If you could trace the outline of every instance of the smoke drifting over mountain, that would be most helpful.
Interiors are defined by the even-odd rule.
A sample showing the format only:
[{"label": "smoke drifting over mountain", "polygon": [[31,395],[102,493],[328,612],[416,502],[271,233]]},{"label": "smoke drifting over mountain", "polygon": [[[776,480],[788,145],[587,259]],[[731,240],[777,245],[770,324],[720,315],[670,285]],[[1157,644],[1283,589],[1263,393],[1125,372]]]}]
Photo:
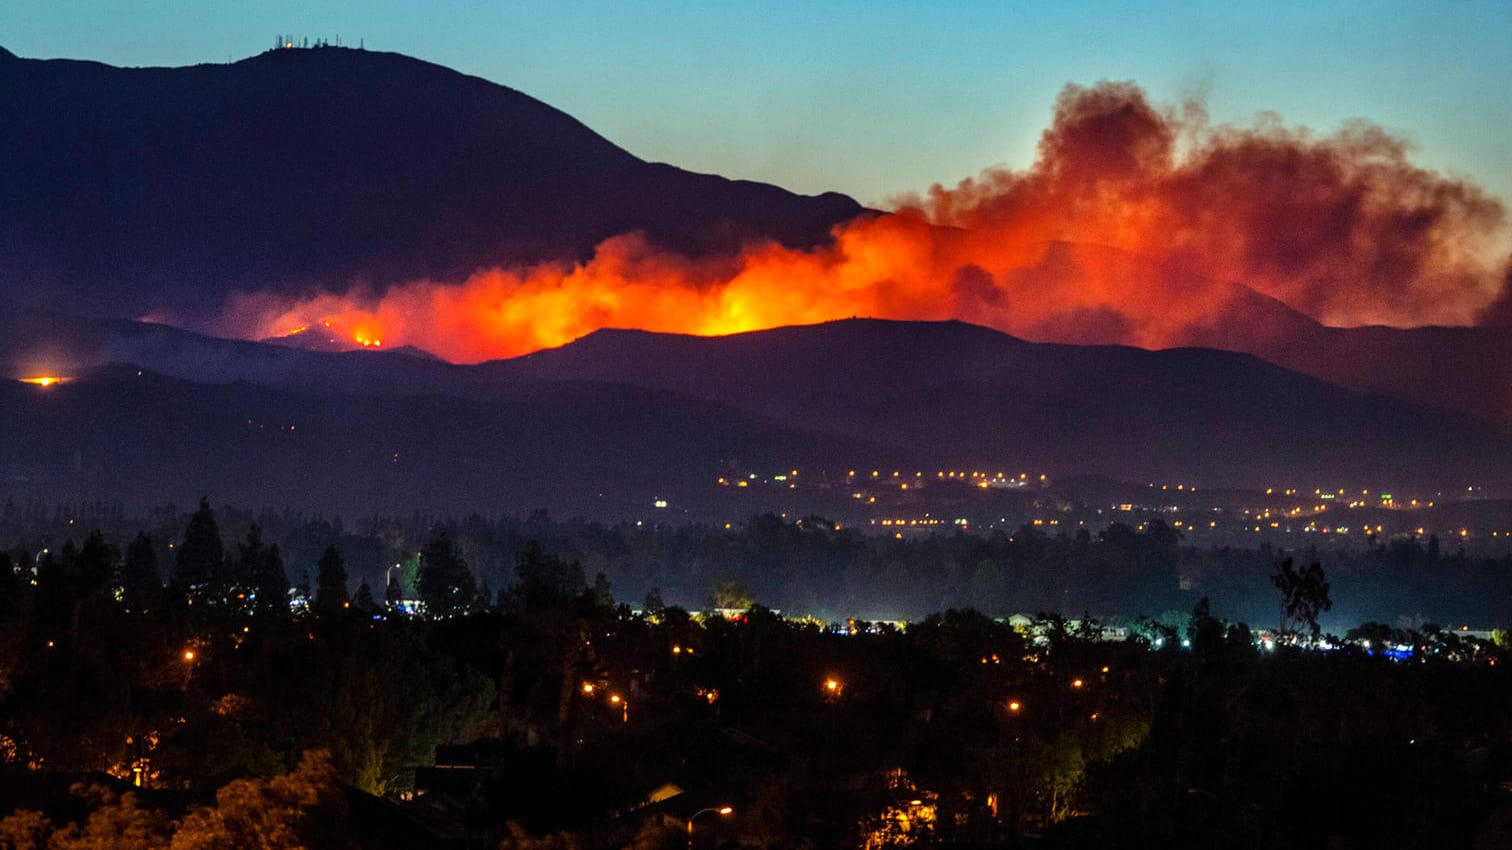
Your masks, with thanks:
[{"label": "smoke drifting over mountain", "polygon": [[804,251],[753,243],[734,257],[690,258],[662,251],[633,233],[603,241],[591,261],[480,271],[462,282],[418,281],[386,289],[295,299],[257,293],[234,296],[213,332],[248,337],[278,336],[319,321],[356,340],[423,347],[457,362],[509,356],[569,341],[603,326],[714,334],[861,315],[901,319],[964,319],[1037,340],[1171,346],[1254,302],[1253,290],[1330,325],[1506,323],[1512,234],[1503,205],[1475,186],[1413,166],[1406,142],[1362,121],[1324,137],[1264,115],[1247,126],[1211,126],[1201,103],[1157,106],[1132,82],[1065,88],[1030,169],[995,168],[957,185],[898,200],[894,215],[861,218],[835,228],[833,244]]},{"label": "smoke drifting over mountain", "polygon": [[1210,127],[1200,103],[1188,103],[1178,110],[1154,108],[1135,85],[1104,83],[1090,89],[1070,86],[1062,93],[1033,168],[1023,174],[997,169],[949,190],[938,187],[914,203],[937,222],[982,231],[1007,239],[1058,239],[1115,246],[1214,279],[1240,282],[1328,324],[1468,324],[1502,286],[1500,274],[1510,243],[1503,206],[1472,185],[1417,168],[1409,163],[1407,145],[1378,127],[1358,121],[1322,139],[1266,116],[1249,127]]}]

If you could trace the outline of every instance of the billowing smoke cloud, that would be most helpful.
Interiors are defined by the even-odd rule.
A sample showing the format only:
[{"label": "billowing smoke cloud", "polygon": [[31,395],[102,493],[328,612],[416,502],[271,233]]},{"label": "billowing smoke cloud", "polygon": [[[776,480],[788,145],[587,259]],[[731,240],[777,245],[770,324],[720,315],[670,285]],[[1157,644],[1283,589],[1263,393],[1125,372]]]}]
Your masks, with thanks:
[{"label": "billowing smoke cloud", "polygon": [[1268,117],[1247,128],[1209,127],[1200,105],[1189,104],[1180,112],[1155,110],[1133,84],[1103,84],[1091,89],[1069,86],[1058,100],[1054,123],[1041,139],[1038,162],[1028,172],[993,171],[949,190],[938,187],[914,202],[938,222],[1013,237],[1055,239],[1114,246],[1215,280],[1238,281],[1328,324],[1467,324],[1501,289],[1500,270],[1510,248],[1503,206],[1473,186],[1412,166],[1405,143],[1372,125],[1356,121],[1334,135],[1318,138]]},{"label": "billowing smoke cloud", "polygon": [[1211,126],[1200,103],[1158,107],[1133,83],[1106,83],[1063,90],[1032,166],[1026,170],[993,169],[960,184],[897,200],[895,214],[858,220],[837,228],[832,246],[802,251],[755,243],[733,258],[687,258],[658,251],[633,234],[602,242],[591,262],[484,271],[463,282],[415,282],[376,293],[359,291],[293,301],[256,294],[234,298],[216,331],[251,337],[275,336],[321,320],[355,339],[417,345],[459,362],[509,356],[568,341],[603,326],[714,334],[861,315],[910,319],[961,318],[1037,340],[1116,342],[1156,347],[1189,341],[1195,332],[1243,322],[1267,297],[1327,324],[1458,325],[1504,320],[1512,311],[1512,283],[1507,276],[1512,235],[1503,206],[1473,185],[1415,167],[1405,142],[1360,121],[1324,137],[1264,115],[1248,126]]},{"label": "billowing smoke cloud", "polygon": [[1505,274],[1500,296],[1488,306],[1481,314],[1479,318],[1479,323],[1484,326],[1508,328],[1512,330],[1512,260],[1509,260]]}]

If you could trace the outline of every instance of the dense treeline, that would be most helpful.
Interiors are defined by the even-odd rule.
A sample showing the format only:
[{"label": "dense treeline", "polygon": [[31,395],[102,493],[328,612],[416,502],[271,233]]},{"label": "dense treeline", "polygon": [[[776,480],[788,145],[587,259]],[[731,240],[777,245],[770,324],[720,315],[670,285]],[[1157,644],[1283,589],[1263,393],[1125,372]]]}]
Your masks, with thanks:
[{"label": "dense treeline", "polygon": [[[750,597],[787,614],[824,618],[913,619],[954,607],[969,607],[996,616],[1052,610],[1113,620],[1188,611],[1204,596],[1235,619],[1270,627],[1279,621],[1268,575],[1283,557],[1322,565],[1338,589],[1339,605],[1324,618],[1325,629],[1338,633],[1368,620],[1410,626],[1432,622],[1488,627],[1512,623],[1512,558],[1469,557],[1458,548],[1412,537],[1295,550],[1203,548],[1186,545],[1178,532],[1155,520],[1140,530],[1119,523],[1064,534],[1028,525],[1014,532],[948,533],[902,540],[835,526],[821,518],[789,519],[763,514],[736,528],[626,524],[609,526],[536,514],[495,518],[369,517],[349,525],[340,519],[220,508],[214,512],[231,561],[255,525],[266,548],[276,546],[290,585],[310,589],[325,549],[334,545],[342,554],[354,593],[363,581],[381,602],[387,593],[418,599],[421,551],[439,530],[451,540],[478,590],[494,599],[513,582],[515,554],[533,540],[547,553],[580,564],[588,577],[603,573],[622,601],[636,607],[654,589],[664,601],[693,610],[707,608],[719,583],[738,585]],[[171,506],[140,520],[126,519],[111,504],[45,509],[38,505],[0,510],[0,539],[24,568],[95,526],[122,550],[142,530],[162,559],[162,580],[169,578],[189,517]]]},{"label": "dense treeline", "polygon": [[[751,600],[739,571],[703,572],[741,616],[697,618],[651,591],[638,614],[618,603],[606,572],[558,554],[577,532],[646,543],[678,539],[676,530],[616,530],[524,520],[556,535],[514,550],[507,573],[477,569],[471,558],[485,529],[499,546],[515,525],[440,523],[418,544],[413,585],[427,615],[410,617],[400,578],[380,593],[327,541],[302,582],[284,574],[300,537],[285,533],[281,547],[256,523],[232,538],[221,515],[203,503],[162,549],[144,532],[121,548],[97,533],[0,570],[0,775],[7,789],[48,787],[28,776],[85,778],[75,797],[6,794],[16,812],[0,811],[0,845],[65,848],[96,846],[122,823],[133,823],[143,846],[322,846],[678,847],[684,818],[712,805],[733,804],[738,815],[704,824],[712,841],[757,847],[901,846],[922,843],[1014,846],[1037,833],[1072,847],[1219,846],[1505,846],[1512,810],[1503,783],[1512,780],[1512,682],[1499,647],[1435,629],[1366,624],[1352,637],[1415,647],[1406,661],[1350,647],[1331,653],[1260,649],[1249,626],[1219,620],[1205,598],[1176,618],[1146,622],[1129,641],[1105,642],[1096,624],[1045,615],[1027,629],[954,607],[901,630],[853,621],[846,632],[782,618]],[[779,572],[810,558],[838,568],[890,550],[935,559],[997,552],[1007,564],[1052,562],[1084,576],[1111,563],[1181,576],[1191,556],[1169,531],[1111,528],[1098,537],[943,537],[897,545],[844,534],[822,524],[758,518],[742,531],[684,530],[688,541]],[[1321,583],[1322,568],[1271,565],[1260,576]],[[383,814],[360,791],[411,801]],[[667,782],[684,791],[663,803],[645,804]],[[1269,590],[1272,609],[1287,598],[1280,579]],[[441,751],[451,768],[426,773]],[[406,830],[371,827],[390,817]]]}]

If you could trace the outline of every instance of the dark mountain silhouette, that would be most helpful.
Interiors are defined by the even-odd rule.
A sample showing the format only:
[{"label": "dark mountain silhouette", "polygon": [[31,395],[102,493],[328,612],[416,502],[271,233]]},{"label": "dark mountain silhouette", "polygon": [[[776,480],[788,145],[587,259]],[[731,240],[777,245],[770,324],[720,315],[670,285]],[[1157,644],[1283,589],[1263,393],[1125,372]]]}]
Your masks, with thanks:
[{"label": "dark mountain silhouette", "polygon": [[[1204,305],[1204,311],[1165,345],[1205,347],[1253,354],[1277,365],[1361,392],[1382,394],[1415,403],[1451,409],[1505,426],[1512,426],[1512,334],[1499,327],[1330,328],[1277,300],[1237,282],[1214,281],[1182,268],[1106,246],[1051,242],[1040,262],[1015,272],[1022,288],[1051,303],[1075,300],[1075,293],[1089,284],[1113,292],[1129,293],[1135,314],[1146,318],[1169,302],[1184,316],[1190,313],[1185,301]],[[1028,338],[1089,344],[1115,343],[1129,337],[1123,320],[1085,316],[1074,322],[1062,320],[1024,330]]]},{"label": "dark mountain silhouette", "polygon": [[1276,316],[1255,311],[1215,317],[1210,329],[1188,335],[1189,343],[1246,351],[1281,366],[1357,390],[1455,410],[1496,424],[1512,425],[1512,333],[1501,327],[1425,327],[1404,329],[1387,327],[1331,328],[1308,322],[1278,321]]},{"label": "dark mountain silhouette", "polygon": [[657,245],[693,254],[726,251],[755,236],[801,247],[825,241],[832,226],[864,211],[843,195],[800,196],[770,185],[699,174],[637,159],[562,112],[517,91],[398,54],[336,48],[273,50],[233,64],[128,70],[85,61],[0,58],[0,297],[36,306],[123,317],[166,306],[183,311],[209,310],[233,289],[297,291],[364,280],[379,285],[398,279],[457,278],[485,265],[588,256],[597,242],[616,234],[642,230]]},{"label": "dark mountain silhouette", "polygon": [[0,362],[8,375],[76,374],[114,363],[128,364],[192,382],[214,384],[242,381],[257,385],[315,393],[390,395],[435,393],[467,394],[459,390],[482,379],[470,378],[466,368],[450,365],[416,349],[336,351],[318,350],[271,341],[263,343],[209,337],[166,325],[114,319],[82,319],[54,312],[35,310],[0,311]]},{"label": "dark mountain silhouette", "polygon": [[[405,472],[411,495],[430,505],[450,490],[490,499],[478,470],[515,470],[494,479],[547,480],[558,505],[631,484],[648,470],[702,492],[730,459],[833,470],[876,464],[1041,469],[1060,475],[1094,474],[1132,481],[1184,481],[1209,487],[1311,482],[1341,486],[1437,488],[1512,484],[1512,437],[1458,414],[1345,390],[1244,355],[1206,349],[1151,350],[1033,343],[969,324],[854,320],[712,338],[611,330],[598,332],[567,346],[512,360],[465,366],[374,350],[331,353],[205,337],[160,325],[27,316],[0,330],[0,358],[14,375],[50,371],[22,366],[31,339],[65,341],[94,359],[70,361],[77,367],[116,361],[177,377],[173,397],[152,404],[199,411],[188,418],[240,446],[211,410],[240,410],[238,398],[270,398],[250,419],[269,421],[289,404],[326,443],[303,450],[295,463],[334,495],[360,487],[370,447],[424,447],[431,460]],[[160,422],[165,414],[101,395],[76,409],[68,424],[0,435],[23,447],[42,435],[93,428],[88,457],[152,439],[147,433],[110,436],[124,416]],[[188,433],[172,437],[143,469],[193,470],[170,456],[199,440]],[[472,464],[465,470],[448,464],[448,445]],[[43,391],[97,392],[77,382]],[[586,464],[599,471],[591,486],[577,471]],[[39,389],[17,385],[19,403]],[[340,466],[355,451],[365,460]]]},{"label": "dark mountain silhouette", "polygon": [[171,501],[188,504],[205,493],[242,505],[280,505],[366,516],[375,511],[551,511],[611,520],[654,515],[653,500],[674,500],[665,518],[686,519],[685,494],[708,491],[711,479],[733,459],[773,467],[878,452],[856,441],[791,431],[725,406],[660,391],[585,382],[529,382],[498,388],[488,400],[436,395],[366,396],[300,393],[242,383],[211,385],[186,382],[132,367],[110,365],[48,388],[0,380],[0,493],[27,499],[116,497],[139,507]]},{"label": "dark mountain silhouette", "polygon": [[850,320],[715,338],[651,334],[639,331],[603,330],[565,347],[480,367],[511,376],[557,380],[592,380],[657,388],[728,404],[790,425],[883,441],[931,460],[1105,474],[1132,480],[1182,478],[1212,486],[1250,486],[1280,479],[1412,484],[1508,480],[1508,432],[1451,412],[1346,390],[1243,354],[1196,348],[1153,351],[1124,347],[1029,343],[989,329],[956,322],[930,323]]}]

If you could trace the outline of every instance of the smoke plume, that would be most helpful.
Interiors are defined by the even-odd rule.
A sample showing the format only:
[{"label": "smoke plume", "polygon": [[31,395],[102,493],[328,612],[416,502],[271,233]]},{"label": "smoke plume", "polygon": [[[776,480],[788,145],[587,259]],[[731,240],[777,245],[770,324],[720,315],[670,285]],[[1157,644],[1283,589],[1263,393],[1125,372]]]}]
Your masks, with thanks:
[{"label": "smoke plume", "polygon": [[1180,344],[1198,330],[1238,323],[1257,305],[1284,306],[1335,326],[1506,323],[1512,314],[1512,235],[1503,206],[1474,185],[1413,166],[1408,145],[1375,125],[1357,121],[1323,137],[1265,115],[1244,126],[1211,125],[1200,103],[1157,106],[1133,83],[1069,86],[1061,93],[1033,164],[1023,171],[995,168],[955,185],[897,199],[893,214],[859,219],[835,228],[833,244],[808,251],[754,243],[734,257],[690,258],[660,251],[633,233],[606,240],[589,262],[482,270],[463,282],[418,281],[377,292],[359,290],[293,300],[251,293],[232,298],[216,332],[261,339],[321,321],[351,337],[392,347],[411,343],[460,363],[507,356],[562,344],[601,327],[634,327],[667,332],[718,334],[855,316],[967,320],[1036,340],[1124,343],[1152,347]]}]

